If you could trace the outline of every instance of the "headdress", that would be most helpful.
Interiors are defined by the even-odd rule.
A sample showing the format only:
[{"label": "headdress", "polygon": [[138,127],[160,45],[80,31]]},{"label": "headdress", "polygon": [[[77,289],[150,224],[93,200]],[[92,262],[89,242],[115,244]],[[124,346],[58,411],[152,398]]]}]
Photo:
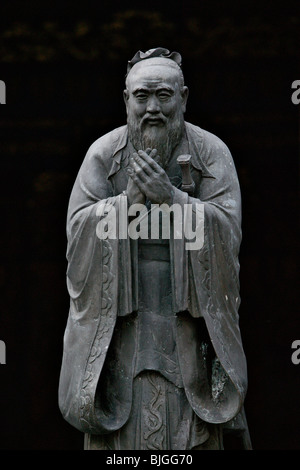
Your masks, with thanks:
[{"label": "headdress", "polygon": [[158,57],[170,59],[174,61],[180,68],[182,59],[180,54],[177,52],[171,52],[167,49],[159,47],[157,48],[151,49],[145,52],[140,51],[139,50],[129,62],[128,60],[127,70],[127,74],[128,74],[132,67],[137,63],[143,60]]}]

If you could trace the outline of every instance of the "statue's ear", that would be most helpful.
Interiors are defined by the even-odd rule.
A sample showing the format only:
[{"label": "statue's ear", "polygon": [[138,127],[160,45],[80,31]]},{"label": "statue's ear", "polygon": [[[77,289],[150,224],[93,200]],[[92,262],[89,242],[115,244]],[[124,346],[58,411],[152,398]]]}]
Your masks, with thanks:
[{"label": "statue's ear", "polygon": [[127,106],[127,102],[129,97],[129,94],[127,89],[126,88],[123,92],[123,96],[126,107]]},{"label": "statue's ear", "polygon": [[128,113],[128,105],[129,93],[127,89],[126,88],[123,92],[123,98],[125,103],[126,109],[127,115]]},{"label": "statue's ear", "polygon": [[181,93],[182,101],[182,108],[183,114],[186,110],[186,106],[189,93],[189,90],[187,86],[184,86]]}]

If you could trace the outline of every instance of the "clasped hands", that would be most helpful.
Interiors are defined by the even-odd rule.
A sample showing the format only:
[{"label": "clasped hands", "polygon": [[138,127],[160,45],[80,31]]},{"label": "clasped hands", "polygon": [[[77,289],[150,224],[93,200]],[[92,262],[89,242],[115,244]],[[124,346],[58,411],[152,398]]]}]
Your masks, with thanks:
[{"label": "clasped hands", "polygon": [[127,187],[127,193],[129,206],[135,203],[144,204],[147,197],[153,204],[161,204],[165,203],[170,205],[172,204],[174,188],[164,170],[155,160],[159,158],[156,149],[146,149],[146,151],[139,150],[137,153],[133,153],[129,161],[129,166],[127,167],[127,171],[130,176]]}]

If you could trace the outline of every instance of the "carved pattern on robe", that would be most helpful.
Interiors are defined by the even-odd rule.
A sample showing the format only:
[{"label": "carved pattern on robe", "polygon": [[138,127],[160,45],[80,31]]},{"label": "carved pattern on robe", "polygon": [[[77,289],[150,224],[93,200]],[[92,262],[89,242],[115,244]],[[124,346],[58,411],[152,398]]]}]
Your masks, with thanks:
[{"label": "carved pattern on robe", "polygon": [[[108,346],[108,335],[107,335],[113,320],[113,312],[111,311],[112,303],[110,288],[111,283],[114,277],[110,268],[110,262],[112,255],[112,248],[108,239],[101,241],[102,245],[102,287],[101,300],[102,298],[100,319],[98,329],[91,347],[89,358],[88,360],[80,394],[81,401],[80,412],[80,420],[83,426],[87,428],[87,432],[92,432],[94,427],[90,424],[96,421],[96,418],[94,408],[94,399],[91,388],[93,382],[95,378],[95,369],[94,364],[96,359],[102,355],[104,359]],[[108,197],[104,211],[107,215],[113,206],[115,201]]]},{"label": "carved pattern on robe", "polygon": [[161,414],[160,409],[164,401],[164,393],[162,393],[161,386],[156,381],[156,376],[150,373],[147,377],[149,382],[152,386],[153,397],[150,402],[148,407],[146,407],[144,411],[145,423],[148,429],[147,432],[144,432],[144,438],[146,442],[147,448],[150,450],[163,450],[164,430],[163,418]]}]

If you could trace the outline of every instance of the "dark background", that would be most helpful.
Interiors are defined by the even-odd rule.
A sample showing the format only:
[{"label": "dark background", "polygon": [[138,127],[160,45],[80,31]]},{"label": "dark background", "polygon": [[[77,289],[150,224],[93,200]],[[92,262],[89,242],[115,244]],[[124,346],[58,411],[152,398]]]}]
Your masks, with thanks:
[{"label": "dark background", "polygon": [[69,301],[65,283],[66,259],[65,218],[70,191],[82,160],[91,143],[106,132],[126,122],[122,94],[127,62],[137,51],[159,46],[181,52],[186,83],[191,91],[185,119],[218,135],[230,148],[238,171],[243,199],[243,241],[240,254],[242,303],[240,309],[240,322],[249,369],[249,389],[246,401],[246,411],[254,449],[300,449],[299,410],[300,367],[291,362],[291,343],[300,337],[300,319],[298,303],[299,141],[299,106],[292,104],[292,81],[300,79],[299,60],[300,19],[298,1],[264,2],[209,1],[157,2],[81,2],[62,1],[42,2],[12,0],[0,2],[0,79],[5,81],[7,89],[7,105],[1,106],[0,123],[1,186],[0,319],[0,339],[6,342],[8,364],[0,366],[0,450],[82,450],[83,436],[63,420],[58,409],[57,394],[64,330],[67,319]]}]

